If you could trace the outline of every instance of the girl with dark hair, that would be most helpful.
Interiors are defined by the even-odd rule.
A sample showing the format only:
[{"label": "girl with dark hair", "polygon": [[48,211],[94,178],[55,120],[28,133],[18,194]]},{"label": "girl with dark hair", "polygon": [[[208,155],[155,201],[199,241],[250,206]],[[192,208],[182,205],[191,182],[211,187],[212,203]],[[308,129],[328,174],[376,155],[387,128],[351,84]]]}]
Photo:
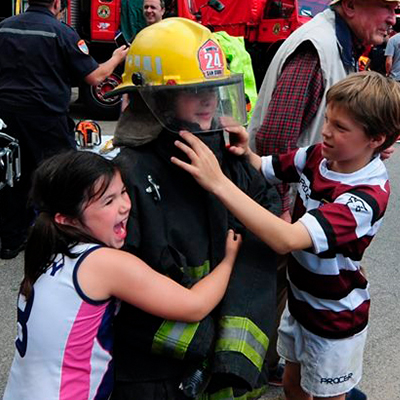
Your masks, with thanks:
[{"label": "girl with dark hair", "polygon": [[32,400],[51,399],[108,399],[112,390],[113,375],[112,362],[112,322],[117,306],[117,297],[147,312],[169,319],[193,322],[201,320],[218,304],[224,294],[241,241],[230,229],[226,244],[226,256],[212,272],[189,289],[156,272],[135,256],[119,250],[123,246],[126,235],[126,226],[131,206],[120,172],[112,162],[90,152],[69,152],[47,159],[35,173],[31,197],[38,216],[29,237],[25,253],[25,272],[18,301],[18,336],[16,340],[16,351],[5,393],[4,400],[28,398]]}]

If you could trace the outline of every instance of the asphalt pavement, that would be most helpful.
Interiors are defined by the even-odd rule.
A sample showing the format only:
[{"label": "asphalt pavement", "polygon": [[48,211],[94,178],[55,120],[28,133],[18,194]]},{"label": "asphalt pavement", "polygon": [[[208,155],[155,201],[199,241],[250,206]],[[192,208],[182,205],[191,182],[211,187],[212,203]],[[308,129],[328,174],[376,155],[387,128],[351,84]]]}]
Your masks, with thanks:
[{"label": "asphalt pavement", "polygon": [[[399,346],[400,332],[400,293],[399,289],[400,281],[400,220],[398,216],[400,211],[400,179],[398,175],[400,171],[400,144],[396,144],[397,151],[386,163],[391,178],[392,192],[390,202],[383,225],[364,256],[363,264],[366,268],[371,288],[372,303],[371,308],[369,334],[364,360],[364,371],[363,378],[359,386],[368,396],[368,400],[400,400],[400,351]],[[3,394],[14,351],[14,340],[16,333],[16,299],[19,285],[23,272],[23,253],[16,258],[8,261],[0,260],[0,399]],[[281,389],[271,388],[262,400],[282,400],[283,396]],[[98,121],[102,127],[103,134],[112,135],[114,130],[115,122],[109,121]],[[74,108],[73,115],[79,119],[85,114],[82,108]]]}]

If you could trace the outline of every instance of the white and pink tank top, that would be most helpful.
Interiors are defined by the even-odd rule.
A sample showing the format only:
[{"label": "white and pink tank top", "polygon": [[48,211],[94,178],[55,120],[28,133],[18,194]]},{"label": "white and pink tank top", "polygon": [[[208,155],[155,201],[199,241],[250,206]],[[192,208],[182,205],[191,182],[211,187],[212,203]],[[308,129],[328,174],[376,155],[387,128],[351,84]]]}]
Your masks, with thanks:
[{"label": "white and pink tank top", "polygon": [[76,258],[70,258],[59,254],[48,270],[35,282],[32,296],[27,301],[21,294],[18,299],[18,334],[16,340],[16,350],[3,400],[107,400],[112,390],[113,377],[112,352],[113,343],[112,322],[116,307],[114,299],[103,301],[95,301],[84,295],[77,281],[77,273],[80,265],[84,258],[100,246],[92,244],[80,244],[73,248],[72,252],[80,255]]}]

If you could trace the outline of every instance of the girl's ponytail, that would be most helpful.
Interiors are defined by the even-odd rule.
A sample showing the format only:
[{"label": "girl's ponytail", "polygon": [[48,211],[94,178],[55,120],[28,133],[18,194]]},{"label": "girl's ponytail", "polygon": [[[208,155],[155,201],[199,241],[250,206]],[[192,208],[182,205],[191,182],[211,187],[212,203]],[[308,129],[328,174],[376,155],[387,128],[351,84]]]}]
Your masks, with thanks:
[{"label": "girl's ponytail", "polygon": [[53,261],[52,258],[56,255],[55,250],[57,248],[60,239],[55,224],[53,216],[42,210],[38,215],[34,225],[31,229],[25,250],[24,271],[24,276],[20,290],[23,295],[27,298],[30,296],[34,282],[38,279],[40,275],[46,271],[48,265]]}]

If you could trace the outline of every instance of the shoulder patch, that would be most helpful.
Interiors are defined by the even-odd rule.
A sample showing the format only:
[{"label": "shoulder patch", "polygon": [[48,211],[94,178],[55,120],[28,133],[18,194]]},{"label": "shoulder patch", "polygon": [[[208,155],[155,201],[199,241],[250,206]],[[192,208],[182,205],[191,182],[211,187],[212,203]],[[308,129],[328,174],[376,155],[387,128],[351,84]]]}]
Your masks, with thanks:
[{"label": "shoulder patch", "polygon": [[78,41],[77,45],[81,52],[87,55],[89,54],[89,50],[87,45],[85,41],[82,39]]}]

